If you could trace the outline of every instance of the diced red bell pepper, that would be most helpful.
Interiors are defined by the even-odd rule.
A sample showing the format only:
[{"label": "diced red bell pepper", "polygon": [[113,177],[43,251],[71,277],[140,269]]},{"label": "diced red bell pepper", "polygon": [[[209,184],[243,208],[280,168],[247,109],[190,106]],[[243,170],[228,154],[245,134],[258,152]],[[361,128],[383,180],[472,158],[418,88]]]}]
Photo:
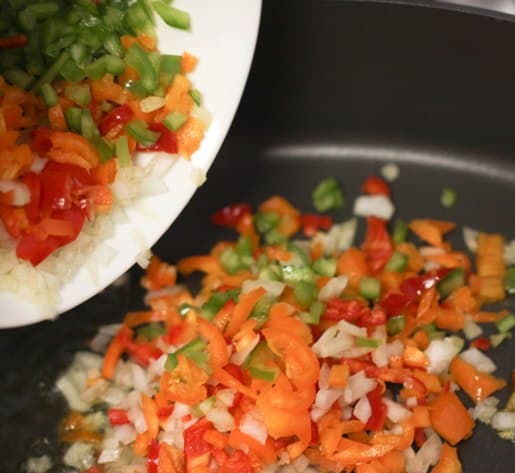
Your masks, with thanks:
[{"label": "diced red bell pepper", "polygon": [[[229,363],[224,368],[228,373],[243,384],[246,384],[245,374],[241,368],[235,364]],[[242,393],[238,392],[234,396],[233,406],[237,406],[240,402],[243,397]],[[233,305],[235,305],[234,300],[230,299],[226,302],[232,301]]]},{"label": "diced red bell pepper", "polygon": [[178,146],[177,137],[176,133],[167,128],[166,126],[161,123],[152,123],[147,127],[151,130],[160,133],[160,135],[156,142],[152,145],[148,147],[137,146],[137,149],[141,151],[161,151],[166,152],[172,154],[176,154],[178,151]]},{"label": "diced red bell pepper", "polygon": [[146,465],[147,469],[147,473],[158,473],[159,467],[159,453],[160,447],[158,442],[156,439],[152,439],[148,445]]},{"label": "diced red bell pepper", "polygon": [[113,408],[109,408],[108,411],[108,417],[109,421],[112,426],[121,425],[127,424],[130,423],[126,410],[122,409]]},{"label": "diced red bell pepper", "polygon": [[50,135],[54,132],[51,128],[42,126],[34,129],[31,135],[32,140],[31,143],[32,150],[42,156],[44,156],[52,147],[52,143],[50,139]]},{"label": "diced red bell pepper", "polygon": [[22,178],[23,183],[27,186],[31,196],[30,202],[25,206],[25,210],[30,224],[35,224],[39,220],[40,214],[39,208],[40,204],[40,179],[39,175],[33,172],[30,172],[25,174]]},{"label": "diced red bell pepper", "polygon": [[374,274],[381,271],[390,258],[393,252],[393,245],[389,234],[386,227],[386,222],[382,219],[370,215],[367,220],[367,229],[364,242],[362,248],[366,254],[369,266]]},{"label": "diced red bell pepper", "polygon": [[378,431],[382,430],[386,419],[387,407],[382,400],[382,386],[378,384],[375,389],[367,393],[367,398],[371,407],[371,414],[365,426],[366,430]]},{"label": "diced red bell pepper", "polygon": [[178,325],[173,325],[168,328],[168,330],[165,341],[169,344],[173,345],[177,345],[184,330],[184,329],[183,325],[177,324]]},{"label": "diced red bell pepper", "polygon": [[411,300],[415,300],[422,295],[423,292],[432,287],[452,270],[448,268],[440,268],[440,269],[433,271],[421,276],[405,279],[399,287],[402,292]]},{"label": "diced red bell pepper", "polygon": [[36,236],[30,234],[26,234],[19,239],[16,248],[16,253],[17,257],[28,261],[34,266],[36,266],[49,256],[54,251],[60,246],[59,237],[50,236],[40,241]]},{"label": "diced red bell pepper", "polygon": [[219,473],[253,473],[254,469],[248,455],[243,452],[243,451],[238,449],[233,452],[232,453],[218,470]]},{"label": "diced red bell pepper", "polygon": [[191,471],[200,459],[204,460],[204,456],[207,461],[206,466],[209,462],[209,457],[213,447],[203,439],[204,435],[206,431],[213,428],[213,424],[205,418],[203,418],[191,426],[184,431],[184,453],[186,472],[191,472]]},{"label": "diced red bell pepper", "polygon": [[388,316],[395,316],[401,314],[403,309],[404,309],[411,303],[412,299],[403,293],[387,293],[380,302],[380,306],[385,310]]},{"label": "diced red bell pepper", "polygon": [[159,408],[157,413],[159,418],[161,419],[165,419],[169,417],[173,413],[174,409],[174,405],[172,404],[165,406]]},{"label": "diced red bell pepper", "polygon": [[328,230],[333,226],[333,221],[331,217],[322,215],[312,214],[308,214],[301,215],[301,223],[304,234],[309,237],[314,236],[320,229],[324,230]]},{"label": "diced red bell pepper", "polygon": [[322,318],[330,320],[344,320],[350,322],[356,321],[369,310],[356,300],[344,300],[336,297],[329,300],[324,313],[322,314]]},{"label": "diced red bell pepper", "polygon": [[106,134],[116,126],[125,124],[133,118],[134,112],[128,104],[124,104],[114,109],[105,116],[102,120],[99,125],[99,130],[102,135]]},{"label": "diced red bell pepper", "polygon": [[238,203],[226,206],[216,212],[211,216],[210,221],[216,225],[231,228],[235,228],[242,217],[246,215],[251,213],[251,208],[249,204],[245,203]]},{"label": "diced red bell pepper", "polygon": [[364,193],[371,195],[383,195],[388,197],[391,195],[390,188],[386,181],[376,176],[369,176],[362,185],[361,190]]},{"label": "diced red bell pepper", "polygon": [[482,351],[486,351],[490,349],[492,345],[489,339],[485,337],[479,337],[471,342],[470,345],[475,348]]},{"label": "diced red bell pepper", "polygon": [[385,324],[387,320],[386,313],[383,309],[379,307],[374,308],[363,312],[363,313],[357,321],[357,325],[364,327],[373,327]]}]

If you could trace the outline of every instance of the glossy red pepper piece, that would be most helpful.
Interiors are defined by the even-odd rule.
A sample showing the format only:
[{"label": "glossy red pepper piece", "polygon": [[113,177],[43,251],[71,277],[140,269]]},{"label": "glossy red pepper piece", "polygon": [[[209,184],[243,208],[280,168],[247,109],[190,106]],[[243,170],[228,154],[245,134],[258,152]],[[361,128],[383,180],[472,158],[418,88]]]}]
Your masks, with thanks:
[{"label": "glossy red pepper piece", "polygon": [[147,473],[158,473],[159,467],[159,453],[160,447],[158,442],[156,439],[152,439],[149,444],[147,452],[147,459],[146,461]]},{"label": "glossy red pepper piece", "polygon": [[357,325],[364,327],[373,327],[386,324],[387,319],[386,312],[382,308],[378,307],[374,307],[373,309],[365,311],[363,313],[357,321]]},{"label": "glossy red pepper piece", "polygon": [[368,309],[355,300],[345,300],[338,298],[332,298],[327,303],[325,311],[322,315],[322,318],[330,320],[344,320],[350,322],[355,321],[367,313]]},{"label": "glossy red pepper piece", "polygon": [[380,306],[385,310],[388,316],[395,316],[401,314],[403,310],[412,302],[412,299],[403,293],[389,293],[384,296],[380,302]]},{"label": "glossy red pepper piece", "polygon": [[303,232],[306,236],[311,237],[315,235],[320,229],[324,230],[328,230],[333,226],[333,221],[331,217],[322,215],[312,214],[307,214],[301,215],[301,223]]},{"label": "glossy red pepper piece", "polygon": [[379,177],[375,176],[369,176],[362,185],[361,190],[364,193],[371,195],[383,195],[389,197],[391,194],[390,188],[386,181]]},{"label": "glossy red pepper piece", "polygon": [[26,185],[29,190],[31,197],[30,202],[25,206],[25,210],[30,224],[35,224],[39,220],[40,214],[39,208],[40,206],[40,200],[41,188],[40,179],[39,175],[33,172],[30,172],[25,174],[22,178],[23,183]]},{"label": "glossy red pepper piece", "polygon": [[379,431],[383,429],[386,420],[387,406],[383,403],[382,398],[382,387],[379,383],[375,389],[367,393],[367,398],[371,407],[371,414],[365,426],[365,430]]},{"label": "glossy red pepper piece", "polygon": [[218,471],[220,473],[254,473],[254,469],[250,460],[248,456],[243,451],[238,449],[233,452],[221,466]]},{"label": "glossy red pepper piece", "polygon": [[492,345],[489,339],[485,337],[479,337],[471,342],[470,345],[475,348],[482,351],[486,351],[490,349]]},{"label": "glossy red pepper piece", "polygon": [[31,145],[32,150],[39,154],[39,155],[44,156],[52,147],[52,143],[50,139],[50,135],[54,132],[51,128],[42,126],[34,129],[31,135],[32,140]]},{"label": "glossy red pepper piece", "polygon": [[102,135],[106,134],[118,125],[122,125],[126,123],[132,119],[134,115],[134,112],[128,104],[124,104],[114,109],[105,116],[102,120],[99,125],[99,130]]},{"label": "glossy red pepper piece", "polygon": [[157,413],[159,418],[161,419],[165,419],[169,417],[173,413],[174,409],[174,405],[172,404],[165,406],[159,408]]},{"label": "glossy red pepper piece", "polygon": [[203,436],[206,431],[213,428],[213,424],[205,418],[203,418],[184,431],[184,455],[186,472],[190,472],[200,462],[207,465],[209,461],[210,454],[212,450],[212,446],[204,440]]},{"label": "glossy red pepper piece", "polygon": [[366,254],[369,266],[374,274],[380,272],[389,260],[393,252],[393,245],[389,234],[386,227],[386,222],[382,219],[370,215],[367,220],[367,229],[364,242],[362,248]]},{"label": "glossy red pepper piece", "polygon": [[109,408],[108,411],[108,417],[109,421],[112,426],[128,424],[130,423],[126,410],[122,409],[113,408]]},{"label": "glossy red pepper piece", "polygon": [[245,203],[239,203],[226,206],[216,212],[211,216],[210,221],[216,225],[231,228],[235,228],[238,223],[242,217],[246,215],[251,213],[251,208],[249,204]]}]

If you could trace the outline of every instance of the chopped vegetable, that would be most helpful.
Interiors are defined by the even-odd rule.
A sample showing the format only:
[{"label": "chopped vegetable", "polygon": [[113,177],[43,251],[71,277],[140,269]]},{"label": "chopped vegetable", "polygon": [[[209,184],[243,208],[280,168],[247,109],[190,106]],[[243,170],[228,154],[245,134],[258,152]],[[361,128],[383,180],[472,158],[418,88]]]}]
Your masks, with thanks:
[{"label": "chopped vegetable", "polygon": [[449,187],[444,187],[442,190],[440,200],[442,206],[448,208],[454,206],[457,200],[457,195],[456,191]]},{"label": "chopped vegetable", "polygon": [[[498,412],[493,395],[506,387],[507,382],[495,375],[496,367],[486,352],[498,341],[481,336],[481,321],[495,322],[503,341],[515,326],[515,315],[505,312],[484,312],[472,265],[454,251],[444,235],[455,225],[451,222],[417,219],[409,223],[413,233],[433,246],[419,246],[407,241],[407,224],[402,225],[402,237],[395,243],[384,219],[369,216],[362,247],[333,248],[327,255],[320,247],[319,232],[310,240],[294,240],[296,232],[306,233],[301,213],[282,197],[274,196],[253,210],[247,203],[226,206],[212,216],[213,223],[236,230],[239,239],[217,243],[209,254],[182,259],[176,268],[153,258],[142,281],[149,292],[149,311],[128,314],[94,372],[89,366],[78,394],[61,381],[59,385],[67,397],[83,409],[106,410],[109,425],[94,433],[104,439],[96,445],[92,461],[122,468],[145,464],[147,472],[228,472],[287,471],[293,465],[359,473],[422,471],[441,472],[462,470],[455,446],[474,433],[475,419],[486,419],[499,429],[513,428],[512,408]],[[177,271],[185,276],[198,270],[205,274],[196,297],[177,280]],[[434,265],[434,256],[453,255],[450,265]],[[485,277],[490,260],[483,255],[498,253],[483,251],[480,258]],[[280,242],[269,243],[272,230],[282,237]],[[467,341],[454,334],[464,329]],[[454,393],[458,386],[469,399]],[[116,444],[119,451],[115,456],[110,446]]]},{"label": "chopped vegetable", "polygon": [[313,204],[317,211],[322,212],[333,210],[343,207],[344,201],[340,187],[335,178],[329,178],[322,181],[317,185],[312,194]]}]

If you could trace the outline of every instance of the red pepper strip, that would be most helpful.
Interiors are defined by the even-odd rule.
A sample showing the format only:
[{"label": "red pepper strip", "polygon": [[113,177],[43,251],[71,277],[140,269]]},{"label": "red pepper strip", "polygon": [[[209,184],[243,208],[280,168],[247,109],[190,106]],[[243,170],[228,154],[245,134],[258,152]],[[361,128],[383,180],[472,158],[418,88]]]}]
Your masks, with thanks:
[{"label": "red pepper strip", "polygon": [[364,242],[362,246],[363,251],[366,253],[369,265],[373,273],[377,273],[382,270],[390,258],[393,252],[393,245],[386,227],[386,222],[382,219],[370,215],[367,220],[367,229]]},{"label": "red pepper strip", "polygon": [[112,426],[128,424],[130,422],[127,413],[128,412],[123,409],[109,408],[108,411],[108,417],[109,421]]},{"label": "red pepper strip", "polygon": [[213,428],[213,424],[205,418],[203,418],[184,431],[184,455],[186,471],[188,473],[192,471],[197,466],[209,464],[210,455],[213,447],[205,441],[203,437],[206,431]]},{"label": "red pepper strip", "polygon": [[367,395],[368,400],[371,407],[371,414],[365,426],[367,430],[379,431],[382,430],[386,419],[387,407],[382,400],[382,387],[379,383],[374,390],[370,391]]},{"label": "red pepper strip", "polygon": [[172,404],[159,408],[158,411],[158,417],[161,419],[165,419],[167,418],[173,413],[174,409],[174,405]]},{"label": "red pepper strip", "polygon": [[176,154],[178,151],[178,146],[177,137],[176,133],[170,130],[164,125],[161,123],[153,123],[148,126],[149,130],[155,131],[160,133],[158,140],[152,145],[148,147],[137,146],[137,149],[141,151],[161,151],[166,152],[172,154]]},{"label": "red pepper strip", "polygon": [[474,340],[470,343],[471,346],[477,349],[484,351],[486,351],[490,349],[492,345],[489,339],[485,337],[481,337]]},{"label": "red pepper strip", "polygon": [[332,227],[333,221],[331,217],[322,215],[312,214],[307,214],[301,215],[301,224],[303,229],[303,233],[307,236],[310,237],[315,235],[319,229],[328,230]]},{"label": "red pepper strip", "polygon": [[102,472],[98,466],[94,465],[86,470],[83,470],[82,473],[102,473]]},{"label": "red pepper strip", "polygon": [[[227,372],[243,384],[245,384],[245,378],[243,370],[239,366],[229,363],[224,368]],[[244,395],[240,392],[236,392],[233,403],[233,407],[239,405]],[[232,299],[229,300],[232,301]]]},{"label": "red pepper strip", "polygon": [[238,223],[242,217],[246,215],[251,213],[251,208],[249,204],[243,203],[239,203],[226,206],[219,210],[211,216],[210,221],[216,225],[231,228],[235,228]]},{"label": "red pepper strip", "polygon": [[388,197],[391,195],[390,189],[388,184],[382,179],[376,176],[369,176],[362,185],[361,190],[364,193],[371,195],[384,195]]},{"label": "red pepper strip", "polygon": [[407,307],[411,302],[411,299],[403,293],[389,293],[384,296],[380,302],[380,306],[385,310],[388,316],[395,316],[400,314],[403,309]]},{"label": "red pepper strip", "polygon": [[401,284],[399,288],[412,302],[422,295],[422,293],[431,288],[446,275],[452,270],[449,268],[443,268],[433,271],[422,276],[405,279]]},{"label": "red pepper strip", "polygon": [[176,324],[178,325],[169,326],[168,331],[165,340],[168,344],[173,345],[177,345],[179,341],[184,329],[183,325]]},{"label": "red pepper strip", "polygon": [[152,439],[148,446],[146,466],[147,466],[147,473],[158,473],[159,465],[159,451],[160,447],[158,442],[156,439]]},{"label": "red pepper strip", "polygon": [[28,39],[26,35],[16,35],[14,36],[7,37],[3,38],[0,38],[0,49],[5,49],[16,48],[24,46],[28,43]]},{"label": "red pepper strip", "polygon": [[106,134],[110,131],[117,126],[125,124],[133,118],[134,112],[128,104],[124,104],[114,109],[105,116],[102,120],[99,125],[99,130],[102,135]]},{"label": "red pepper strip", "polygon": [[344,320],[350,322],[356,321],[369,310],[356,300],[345,300],[338,298],[333,298],[328,301],[325,312],[323,313],[322,318],[330,320]]}]

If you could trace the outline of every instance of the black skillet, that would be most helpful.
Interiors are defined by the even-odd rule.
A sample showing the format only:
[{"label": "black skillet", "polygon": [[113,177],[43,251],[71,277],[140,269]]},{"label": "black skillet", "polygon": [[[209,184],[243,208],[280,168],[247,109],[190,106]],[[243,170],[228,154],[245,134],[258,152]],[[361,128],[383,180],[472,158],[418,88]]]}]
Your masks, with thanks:
[{"label": "black skillet", "polygon": [[[208,224],[209,214],[227,203],[245,201],[256,204],[273,193],[281,193],[305,211],[311,211],[310,191],[320,179],[334,175],[342,184],[347,199],[345,208],[334,217],[338,220],[351,216],[352,201],[363,179],[386,162],[397,162],[402,174],[392,187],[398,215],[406,219],[425,216],[448,219],[486,231],[499,231],[515,239],[515,163],[512,157],[515,151],[515,24],[500,14],[496,19],[481,14],[413,6],[329,0],[265,0],[260,36],[250,77],[237,117],[206,182],[154,250],[160,256],[172,262],[182,256],[207,251],[217,239],[228,237],[227,233]],[[57,455],[56,425],[65,408],[61,398],[51,389],[57,375],[68,363],[74,350],[84,346],[100,324],[118,320],[126,309],[141,306],[141,292],[136,285],[141,272],[133,268],[131,285],[117,289],[111,288],[55,321],[0,332],[0,473],[21,472],[25,457],[50,452]],[[506,473],[515,471],[515,449],[513,444],[498,439],[490,428],[480,424],[473,438],[462,443],[460,451],[465,473]],[[494,354],[501,375],[507,377],[513,367],[515,342],[503,344]],[[443,185],[451,186],[459,193],[456,206],[448,210],[440,206],[439,197]],[[455,234],[455,242],[460,245],[460,234]]]}]

